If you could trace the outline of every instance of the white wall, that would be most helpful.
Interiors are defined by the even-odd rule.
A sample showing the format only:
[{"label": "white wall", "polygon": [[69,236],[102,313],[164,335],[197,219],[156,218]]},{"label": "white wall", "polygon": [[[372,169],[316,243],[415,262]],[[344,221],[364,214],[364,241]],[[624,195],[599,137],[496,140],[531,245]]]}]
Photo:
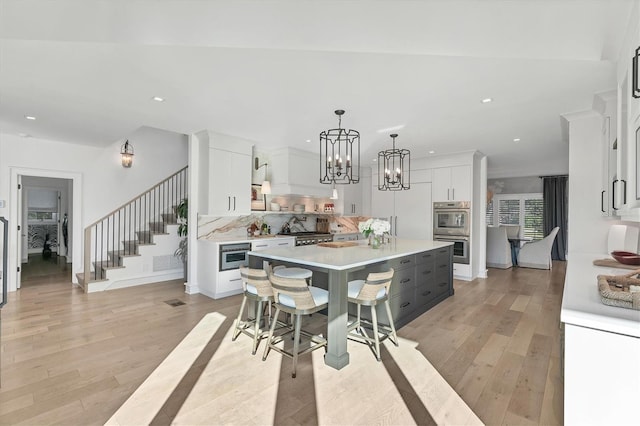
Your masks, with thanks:
[{"label": "white wall", "polygon": [[[81,223],[83,228],[130,200],[134,197],[188,164],[188,151],[187,136],[146,127],[142,127],[127,137],[136,150],[132,168],[126,169],[120,165],[120,147],[123,141],[116,142],[105,147],[94,147],[33,138],[26,138],[0,133],[0,200],[6,200],[5,208],[0,208],[0,215],[9,218],[12,207],[9,202],[11,191],[11,170],[20,168],[24,174],[29,174],[27,169],[40,170],[50,170],[75,173],[82,175],[81,202]],[[9,271],[14,270],[16,245],[15,236],[11,235],[9,252],[11,259]],[[15,291],[15,278],[10,277],[10,288]],[[76,266],[74,261],[74,272],[83,266]]]}]

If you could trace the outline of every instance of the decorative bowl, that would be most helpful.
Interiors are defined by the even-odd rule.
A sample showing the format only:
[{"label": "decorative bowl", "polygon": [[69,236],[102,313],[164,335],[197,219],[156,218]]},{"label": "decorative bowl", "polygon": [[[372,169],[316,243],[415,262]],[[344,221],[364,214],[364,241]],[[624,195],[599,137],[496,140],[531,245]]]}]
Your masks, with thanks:
[{"label": "decorative bowl", "polygon": [[614,259],[620,263],[630,265],[640,265],[640,255],[635,253],[624,251],[614,251],[610,253]]}]

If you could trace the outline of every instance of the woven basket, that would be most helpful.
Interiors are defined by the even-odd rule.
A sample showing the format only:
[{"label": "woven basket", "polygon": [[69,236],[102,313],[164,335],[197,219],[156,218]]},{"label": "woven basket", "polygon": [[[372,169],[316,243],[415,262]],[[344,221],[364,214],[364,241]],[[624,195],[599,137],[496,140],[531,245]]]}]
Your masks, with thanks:
[{"label": "woven basket", "polygon": [[631,278],[640,274],[640,269],[639,269],[624,275],[615,276],[601,275],[597,275],[598,283],[598,287],[602,303],[611,306],[622,307],[631,309],[640,310],[640,291],[630,292],[630,286],[636,286],[640,287],[640,279],[636,278]]}]

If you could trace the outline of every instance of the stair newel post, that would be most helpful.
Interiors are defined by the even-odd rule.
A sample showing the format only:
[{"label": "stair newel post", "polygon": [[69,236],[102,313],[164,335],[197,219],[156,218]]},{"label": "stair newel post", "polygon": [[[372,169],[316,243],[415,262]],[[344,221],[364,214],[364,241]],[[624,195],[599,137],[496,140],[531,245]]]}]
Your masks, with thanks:
[{"label": "stair newel post", "polygon": [[88,282],[90,276],[91,254],[92,239],[91,238],[92,226],[84,229],[84,256],[83,260],[84,266],[83,264],[84,272],[84,283],[86,286],[86,282]]}]

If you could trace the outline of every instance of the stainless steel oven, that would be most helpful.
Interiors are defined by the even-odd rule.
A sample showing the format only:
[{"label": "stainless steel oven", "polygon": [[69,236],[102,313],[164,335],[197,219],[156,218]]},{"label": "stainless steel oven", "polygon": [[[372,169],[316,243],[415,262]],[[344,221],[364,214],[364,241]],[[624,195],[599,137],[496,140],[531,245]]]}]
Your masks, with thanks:
[{"label": "stainless steel oven", "polygon": [[456,236],[452,236],[434,235],[434,241],[442,241],[453,242],[453,262],[463,264],[469,264],[470,260],[469,252],[470,250],[470,242],[469,237]]},{"label": "stainless steel oven", "polygon": [[468,237],[470,234],[470,202],[466,201],[459,201],[457,202],[435,202],[433,208],[433,214],[434,222],[433,235],[445,236],[450,235],[463,236]]},{"label": "stainless steel oven", "polygon": [[219,253],[219,271],[223,271],[237,269],[241,266],[247,266],[249,257],[247,253],[251,250],[251,243],[235,243],[233,244],[220,244]]}]

